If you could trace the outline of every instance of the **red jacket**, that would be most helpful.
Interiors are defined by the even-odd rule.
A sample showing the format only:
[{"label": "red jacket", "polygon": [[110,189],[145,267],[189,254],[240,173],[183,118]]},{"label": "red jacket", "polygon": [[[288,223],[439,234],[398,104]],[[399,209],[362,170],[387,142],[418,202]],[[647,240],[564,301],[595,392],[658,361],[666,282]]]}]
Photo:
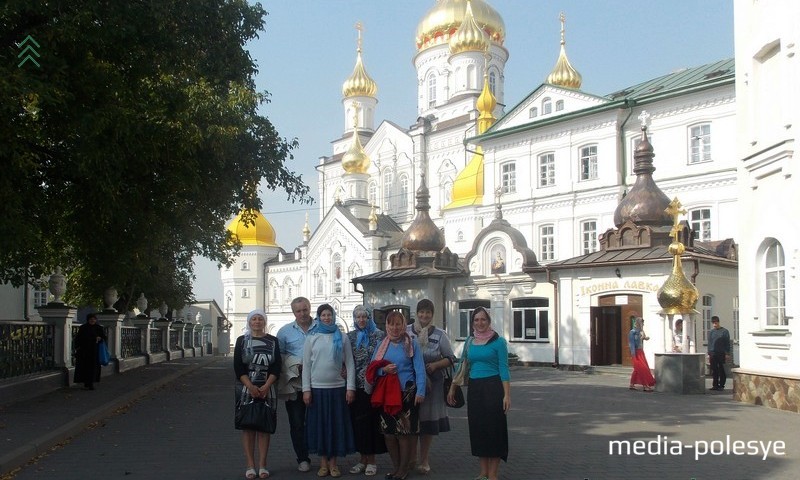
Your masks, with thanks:
[{"label": "red jacket", "polygon": [[390,375],[378,376],[378,370],[391,362],[382,359],[370,362],[365,375],[366,381],[374,385],[373,391],[371,397],[371,403],[373,407],[383,407],[383,411],[390,415],[397,415],[402,409],[402,391],[400,385],[399,378],[396,374]]}]

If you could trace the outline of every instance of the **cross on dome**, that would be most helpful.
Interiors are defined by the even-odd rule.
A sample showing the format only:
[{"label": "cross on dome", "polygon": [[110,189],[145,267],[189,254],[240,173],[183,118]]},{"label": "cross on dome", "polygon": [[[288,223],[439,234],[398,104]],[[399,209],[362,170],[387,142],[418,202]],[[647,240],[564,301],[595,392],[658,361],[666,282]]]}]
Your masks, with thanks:
[{"label": "cross on dome", "polygon": [[651,114],[650,114],[645,110],[643,110],[638,117],[641,123],[643,129],[646,129],[647,125],[648,125]]}]

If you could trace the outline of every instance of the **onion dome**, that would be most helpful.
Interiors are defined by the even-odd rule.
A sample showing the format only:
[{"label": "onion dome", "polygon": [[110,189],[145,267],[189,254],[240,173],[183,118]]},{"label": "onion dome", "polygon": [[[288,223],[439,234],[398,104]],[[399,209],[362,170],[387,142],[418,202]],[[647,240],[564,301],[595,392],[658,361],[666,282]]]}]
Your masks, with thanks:
[{"label": "onion dome", "polygon": [[[436,4],[425,16],[418,25],[416,32],[416,42],[417,50],[421,51],[433,46],[449,42],[450,38],[456,33],[465,19],[467,0],[439,0]],[[488,36],[491,41],[502,46],[505,38],[505,27],[504,22],[496,10],[483,0],[471,0],[471,9],[475,22]]]},{"label": "onion dome", "polygon": [[430,206],[429,201],[429,191],[425,182],[424,172],[421,176],[421,184],[416,193],[417,206],[416,204],[417,215],[402,237],[402,247],[409,250],[416,251],[427,251],[440,252],[445,246],[445,240],[444,235],[431,219],[429,215]]},{"label": "onion dome", "polygon": [[359,138],[357,126],[358,106],[356,105],[354,114],[355,115],[351,146],[342,158],[342,166],[346,174],[363,173],[367,173],[371,162],[368,156],[365,152]]},{"label": "onion dome", "polygon": [[468,51],[486,51],[490,41],[488,36],[476,22],[471,10],[471,1],[467,0],[467,4],[464,19],[455,33],[450,37],[449,42],[450,53],[454,55],[460,53]]},{"label": "onion dome", "polygon": [[374,204],[372,204],[371,207],[370,213],[368,217],[368,220],[369,230],[373,232],[377,230],[378,222],[378,218],[376,213],[376,209]]},{"label": "onion dome", "polygon": [[653,164],[654,150],[647,136],[647,127],[642,125],[642,138],[634,152],[634,172],[637,177],[635,183],[629,192],[622,200],[617,207],[614,214],[614,222],[617,228],[621,227],[629,219],[639,226],[668,226],[672,224],[672,219],[665,211],[670,203],[669,199],[657,185],[653,179],[652,174],[655,170]]},{"label": "onion dome", "polygon": [[466,166],[457,176],[453,184],[452,195],[452,202],[444,207],[447,209],[472,205],[482,205],[484,190],[484,167],[482,146],[478,145],[476,149],[476,152]]},{"label": "onion dome", "polygon": [[673,257],[673,267],[671,273],[657,292],[657,298],[662,309],[661,314],[682,314],[697,313],[695,306],[699,296],[699,291],[687,278],[681,264],[681,256],[685,250],[685,246],[678,240],[678,236],[683,227],[678,220],[679,214],[685,214],[687,210],[680,210],[681,205],[676,197],[664,212],[673,217],[673,226],[671,232],[674,241],[669,245],[668,250]]},{"label": "onion dome", "polygon": [[307,242],[309,241],[311,234],[311,232],[309,224],[309,217],[308,213],[306,213],[305,218],[305,223],[302,230],[302,233],[304,241]]},{"label": "onion dome", "polygon": [[546,83],[572,89],[579,89],[582,83],[582,77],[570,63],[567,57],[565,49],[565,17],[563,13],[560,15],[561,25],[561,30],[560,53],[555,66],[553,70],[546,79]]},{"label": "onion dome", "polygon": [[485,69],[484,76],[484,83],[482,91],[476,102],[476,107],[480,113],[477,122],[477,129],[479,135],[487,131],[496,120],[493,114],[494,109],[496,108],[497,102],[489,87],[488,74]]},{"label": "onion dome", "polygon": [[256,211],[251,211],[255,214],[254,223],[245,225],[243,218],[244,211],[242,211],[230,222],[227,228],[241,243],[244,246],[265,246],[276,247],[276,233],[272,226],[260,212]]},{"label": "onion dome", "polygon": [[358,38],[357,57],[355,66],[353,72],[343,84],[342,89],[342,93],[345,98],[358,96],[375,97],[377,93],[377,84],[367,73],[363,65],[361,52],[362,52],[361,26],[359,22],[356,27],[358,31]]}]

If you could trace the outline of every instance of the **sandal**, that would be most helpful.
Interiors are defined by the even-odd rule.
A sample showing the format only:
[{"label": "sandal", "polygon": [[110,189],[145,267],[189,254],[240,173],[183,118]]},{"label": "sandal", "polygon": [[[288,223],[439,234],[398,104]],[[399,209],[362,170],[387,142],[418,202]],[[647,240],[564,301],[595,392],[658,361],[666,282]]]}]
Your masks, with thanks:
[{"label": "sandal", "polygon": [[646,387],[642,390],[645,392],[652,392],[655,390],[651,387]]},{"label": "sandal", "polygon": [[254,467],[248,467],[245,473],[246,478],[251,480],[256,478],[256,472]]},{"label": "sandal", "polygon": [[637,390],[634,385],[629,385],[629,390]]},{"label": "sandal", "polygon": [[377,465],[375,464],[367,464],[364,473],[367,476],[373,476],[377,474]]},{"label": "sandal", "polygon": [[350,468],[349,473],[354,474],[359,474],[365,471],[365,464],[359,462],[359,463]]},{"label": "sandal", "polygon": [[333,477],[337,478],[342,476],[342,474],[340,470],[337,466],[333,466],[331,467],[330,468],[330,475]]},{"label": "sandal", "polygon": [[417,466],[416,471],[418,473],[423,475],[427,475],[430,471],[430,466],[421,464]]},{"label": "sandal", "polygon": [[270,474],[269,470],[265,467],[260,467],[259,470],[259,478],[264,479],[268,478],[270,475]]},{"label": "sandal", "polygon": [[320,468],[317,473],[317,476],[320,477],[327,477],[330,472],[328,468],[329,467],[320,467]]}]

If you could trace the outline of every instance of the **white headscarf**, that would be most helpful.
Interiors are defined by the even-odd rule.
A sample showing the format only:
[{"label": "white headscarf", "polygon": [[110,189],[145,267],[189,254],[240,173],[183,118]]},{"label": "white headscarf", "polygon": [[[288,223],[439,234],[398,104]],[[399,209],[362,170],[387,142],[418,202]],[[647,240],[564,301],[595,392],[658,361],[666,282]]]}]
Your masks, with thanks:
[{"label": "white headscarf", "polygon": [[249,359],[245,363],[249,363],[249,361],[254,355],[252,344],[252,329],[250,325],[250,322],[253,317],[259,315],[266,320],[267,316],[263,309],[255,309],[248,314],[245,328],[244,339],[244,352],[243,354],[245,359]]}]

